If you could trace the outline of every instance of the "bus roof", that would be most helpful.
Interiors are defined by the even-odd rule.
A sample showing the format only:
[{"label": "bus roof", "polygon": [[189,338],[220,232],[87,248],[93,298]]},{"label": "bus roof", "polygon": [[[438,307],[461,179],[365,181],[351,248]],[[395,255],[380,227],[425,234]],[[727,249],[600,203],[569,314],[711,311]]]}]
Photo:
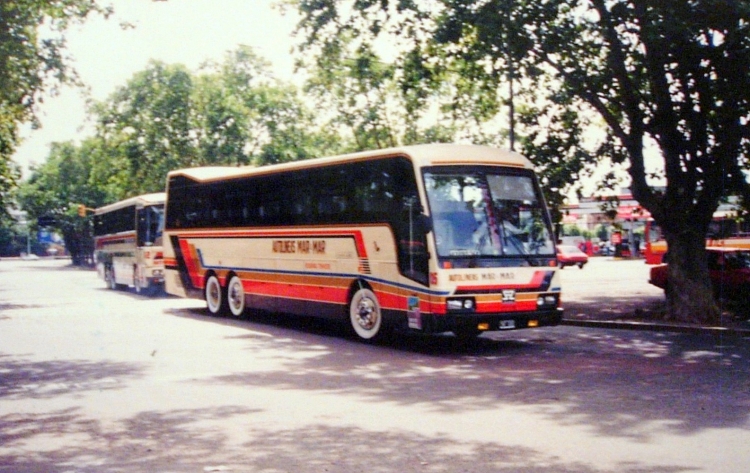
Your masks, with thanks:
[{"label": "bus roof", "polygon": [[331,157],[311,159],[258,167],[253,166],[231,167],[205,167],[189,168],[171,171],[169,177],[181,175],[196,181],[210,181],[236,178],[248,175],[269,174],[293,170],[319,167],[328,165],[348,162],[363,161],[375,158],[401,156],[409,157],[417,166],[475,164],[484,164],[503,165],[520,168],[531,168],[532,164],[527,158],[516,152],[505,149],[474,145],[438,144],[427,144],[392,148],[354,153]]},{"label": "bus roof", "polygon": [[130,206],[139,204],[146,206],[164,203],[166,199],[166,195],[163,191],[158,193],[151,193],[132,197],[95,209],[95,214],[99,215]]}]

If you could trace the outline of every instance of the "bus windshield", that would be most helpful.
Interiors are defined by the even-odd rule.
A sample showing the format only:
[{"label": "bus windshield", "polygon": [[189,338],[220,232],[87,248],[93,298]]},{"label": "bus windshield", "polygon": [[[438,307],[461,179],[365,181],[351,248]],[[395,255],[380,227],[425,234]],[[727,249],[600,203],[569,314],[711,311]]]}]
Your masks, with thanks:
[{"label": "bus windshield", "polygon": [[148,206],[138,210],[138,246],[162,246],[162,233],[164,226],[164,206],[162,205],[156,205]]},{"label": "bus windshield", "polygon": [[439,257],[447,258],[464,257],[535,256],[554,256],[555,249],[543,200],[531,173],[503,170],[492,167],[466,167],[457,172],[456,168],[432,168],[424,173],[425,185],[433,220],[433,228]]}]

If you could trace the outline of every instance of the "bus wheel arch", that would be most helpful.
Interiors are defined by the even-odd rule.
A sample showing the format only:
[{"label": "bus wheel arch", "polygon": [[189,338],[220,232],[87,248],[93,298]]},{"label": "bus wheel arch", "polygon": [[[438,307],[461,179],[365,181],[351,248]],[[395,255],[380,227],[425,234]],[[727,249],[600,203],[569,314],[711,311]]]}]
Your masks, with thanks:
[{"label": "bus wheel arch", "polygon": [[233,272],[230,272],[227,276],[227,282],[225,294],[226,296],[226,303],[230,313],[236,317],[243,317],[246,308],[244,287],[241,278]]},{"label": "bus wheel arch", "polygon": [[225,314],[228,310],[225,292],[216,273],[212,271],[206,274],[204,284],[204,295],[209,313],[216,316]]},{"label": "bus wheel arch", "polygon": [[367,341],[373,341],[382,337],[385,331],[382,309],[378,300],[377,296],[369,284],[363,280],[358,280],[350,287],[348,302],[348,318],[350,327],[354,334],[362,340]]}]

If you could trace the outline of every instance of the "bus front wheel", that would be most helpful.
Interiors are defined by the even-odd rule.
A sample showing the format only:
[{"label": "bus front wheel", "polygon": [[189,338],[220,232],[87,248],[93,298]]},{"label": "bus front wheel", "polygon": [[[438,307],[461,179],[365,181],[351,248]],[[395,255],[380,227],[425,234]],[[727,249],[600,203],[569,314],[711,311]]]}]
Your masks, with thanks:
[{"label": "bus front wheel", "polygon": [[116,276],[115,271],[113,266],[107,266],[105,270],[105,279],[107,286],[110,290],[118,290],[123,288],[123,286],[116,282]]},{"label": "bus front wheel", "polygon": [[215,274],[211,274],[207,279],[205,285],[205,297],[208,310],[211,315],[223,315],[226,311],[226,302],[222,288],[219,279]]},{"label": "bus front wheel", "polygon": [[105,269],[105,282],[108,289],[113,290],[115,289],[114,274],[113,268],[110,266],[106,266]]},{"label": "bus front wheel", "polygon": [[232,275],[227,285],[227,302],[229,310],[234,317],[241,317],[245,310],[245,299],[244,288],[241,279],[236,275]]},{"label": "bus front wheel", "polygon": [[356,335],[363,340],[373,340],[382,334],[382,314],[380,305],[374,292],[368,288],[362,287],[355,292],[351,299],[349,310],[349,317],[351,326]]}]

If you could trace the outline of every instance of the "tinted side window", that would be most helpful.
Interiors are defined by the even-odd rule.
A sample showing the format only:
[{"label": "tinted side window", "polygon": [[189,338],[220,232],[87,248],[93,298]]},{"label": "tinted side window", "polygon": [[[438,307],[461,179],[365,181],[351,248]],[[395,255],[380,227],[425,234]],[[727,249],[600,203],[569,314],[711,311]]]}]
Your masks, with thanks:
[{"label": "tinted side window", "polygon": [[131,206],[102,214],[96,215],[94,219],[94,232],[95,236],[100,236],[134,230],[136,225],[135,216],[135,206]]}]

